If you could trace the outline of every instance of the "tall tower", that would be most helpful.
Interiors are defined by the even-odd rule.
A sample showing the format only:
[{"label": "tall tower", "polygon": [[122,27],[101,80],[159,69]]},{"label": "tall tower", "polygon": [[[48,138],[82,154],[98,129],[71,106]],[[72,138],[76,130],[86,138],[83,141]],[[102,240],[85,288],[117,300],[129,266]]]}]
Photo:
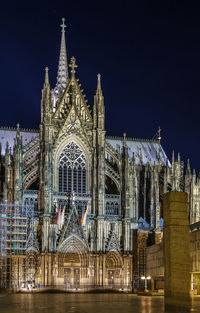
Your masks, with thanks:
[{"label": "tall tower", "polygon": [[40,139],[40,194],[39,205],[40,209],[43,213],[43,228],[42,251],[49,250],[49,239],[48,241],[51,218],[51,216],[53,205],[53,177],[54,173],[53,162],[53,147],[55,127],[52,122],[53,116],[56,106],[66,87],[68,80],[68,70],[66,49],[65,40],[65,28],[64,19],[62,19],[62,26],[61,24],[62,31],[60,53],[58,68],[57,81],[56,86],[51,92],[49,81],[48,68],[45,69],[45,79],[43,88],[42,92],[41,109]]}]

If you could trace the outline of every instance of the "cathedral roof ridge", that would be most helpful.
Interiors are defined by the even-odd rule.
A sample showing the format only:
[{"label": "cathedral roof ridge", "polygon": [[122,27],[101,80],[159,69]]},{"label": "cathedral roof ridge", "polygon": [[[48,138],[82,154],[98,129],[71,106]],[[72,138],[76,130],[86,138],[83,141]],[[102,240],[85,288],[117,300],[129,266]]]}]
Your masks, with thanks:
[{"label": "cathedral roof ridge", "polygon": [[[24,128],[20,128],[20,132],[27,132],[34,133],[32,132],[36,133],[39,133],[39,129],[34,129]],[[0,130],[16,131],[17,131],[17,127],[7,126],[0,126]]]},{"label": "cathedral roof ridge", "polygon": [[[143,142],[158,143],[159,143],[159,141],[155,139],[150,139],[140,138],[126,137],[127,142],[128,141]],[[106,136],[106,140],[107,139],[122,140],[123,142],[123,137],[117,136]]]}]

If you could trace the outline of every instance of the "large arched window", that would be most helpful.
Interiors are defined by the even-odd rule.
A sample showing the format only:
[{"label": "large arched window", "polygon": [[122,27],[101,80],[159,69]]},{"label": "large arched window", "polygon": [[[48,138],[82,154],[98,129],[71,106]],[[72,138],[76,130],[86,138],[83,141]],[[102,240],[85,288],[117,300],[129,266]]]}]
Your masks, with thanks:
[{"label": "large arched window", "polygon": [[70,192],[74,191],[78,193],[86,193],[86,159],[85,154],[76,143],[72,141],[72,142],[68,143],[62,151],[59,158],[59,192]]}]

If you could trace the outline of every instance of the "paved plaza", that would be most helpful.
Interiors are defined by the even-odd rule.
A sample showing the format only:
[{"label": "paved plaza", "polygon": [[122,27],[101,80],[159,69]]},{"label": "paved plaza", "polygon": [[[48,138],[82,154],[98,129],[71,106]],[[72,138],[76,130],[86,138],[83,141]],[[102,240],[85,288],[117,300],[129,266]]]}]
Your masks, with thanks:
[{"label": "paved plaza", "polygon": [[[118,313],[124,313],[122,312],[131,313],[164,313],[164,300],[163,296],[147,297],[149,296],[140,296],[129,294],[0,294],[0,313],[21,313],[25,312],[36,313],[44,312],[53,313]],[[200,312],[200,297],[197,296],[193,298],[191,312]]]}]

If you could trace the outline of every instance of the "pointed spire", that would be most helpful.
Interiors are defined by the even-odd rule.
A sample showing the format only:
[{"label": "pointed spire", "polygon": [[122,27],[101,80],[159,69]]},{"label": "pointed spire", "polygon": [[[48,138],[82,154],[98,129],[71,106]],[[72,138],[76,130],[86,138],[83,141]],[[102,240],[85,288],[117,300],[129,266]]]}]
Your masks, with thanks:
[{"label": "pointed spire", "polygon": [[187,168],[186,172],[189,174],[191,174],[190,162],[188,158],[187,164]]},{"label": "pointed spire", "polygon": [[44,87],[49,87],[50,86],[49,83],[49,77],[48,72],[49,70],[47,66],[45,69],[45,76]]},{"label": "pointed spire", "polygon": [[52,111],[52,94],[50,89],[49,78],[48,72],[49,70],[47,66],[45,69],[45,76],[43,88],[42,92],[41,107],[41,122],[48,121],[46,120],[47,116],[50,117],[50,115],[49,115]]},{"label": "pointed spire", "polygon": [[97,76],[97,89],[96,94],[101,95],[102,95],[101,82],[101,76],[99,73]]},{"label": "pointed spire", "polygon": [[66,87],[68,80],[68,71],[67,56],[65,38],[65,30],[66,26],[64,22],[66,21],[64,20],[66,19],[62,18],[62,22],[61,26],[62,30],[61,41],[60,54],[58,67],[57,78],[56,88],[54,89],[57,89],[58,95],[62,94],[63,91]]}]

